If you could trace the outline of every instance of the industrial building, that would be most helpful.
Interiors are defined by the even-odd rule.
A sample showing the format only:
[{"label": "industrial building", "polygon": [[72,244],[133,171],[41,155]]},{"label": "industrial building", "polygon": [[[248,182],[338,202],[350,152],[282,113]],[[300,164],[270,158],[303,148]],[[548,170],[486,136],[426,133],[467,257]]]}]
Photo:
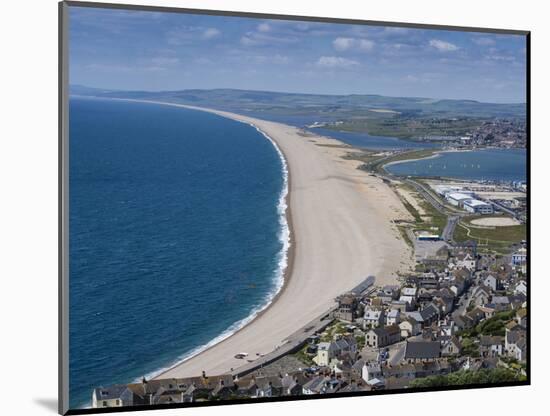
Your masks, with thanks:
[{"label": "industrial building", "polygon": [[493,214],[493,208],[491,204],[486,202],[474,199],[469,199],[462,202],[463,206],[465,210],[472,213],[483,214]]},{"label": "industrial building", "polygon": [[449,203],[455,206],[457,206],[461,207],[464,201],[472,199],[472,195],[471,193],[459,192],[461,193],[456,192],[452,192],[452,193],[447,194],[446,198]]}]

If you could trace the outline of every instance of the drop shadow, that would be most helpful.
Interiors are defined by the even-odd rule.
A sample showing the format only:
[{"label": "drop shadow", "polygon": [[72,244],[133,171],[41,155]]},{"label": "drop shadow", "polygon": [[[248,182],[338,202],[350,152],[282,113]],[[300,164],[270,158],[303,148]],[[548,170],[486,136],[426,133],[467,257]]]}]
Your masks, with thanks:
[{"label": "drop shadow", "polygon": [[34,402],[42,407],[47,410],[57,414],[58,410],[58,400],[55,398],[36,398],[35,397]]}]

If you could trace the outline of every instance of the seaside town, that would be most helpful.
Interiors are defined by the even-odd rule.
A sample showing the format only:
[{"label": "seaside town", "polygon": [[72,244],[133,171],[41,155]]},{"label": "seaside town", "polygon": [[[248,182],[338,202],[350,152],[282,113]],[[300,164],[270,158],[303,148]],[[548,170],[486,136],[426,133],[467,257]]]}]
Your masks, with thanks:
[{"label": "seaside town", "polygon": [[414,254],[416,269],[399,277],[399,284],[378,286],[375,276],[369,276],[356,287],[336,298],[334,307],[289,338],[285,346],[265,355],[237,351],[235,357],[243,360],[243,366],[224,374],[205,374],[186,378],[144,379],[140,382],[94,388],[92,395],[92,407],[96,408],[269,398],[287,396],[339,394],[399,389],[416,389],[470,385],[516,383],[527,379],[528,321],[527,243],[516,236],[509,242],[486,238],[460,239],[461,222],[473,229],[494,233],[503,224],[503,229],[526,226],[525,183],[495,184],[443,180],[413,181],[373,172],[394,189],[416,220],[398,223]]}]

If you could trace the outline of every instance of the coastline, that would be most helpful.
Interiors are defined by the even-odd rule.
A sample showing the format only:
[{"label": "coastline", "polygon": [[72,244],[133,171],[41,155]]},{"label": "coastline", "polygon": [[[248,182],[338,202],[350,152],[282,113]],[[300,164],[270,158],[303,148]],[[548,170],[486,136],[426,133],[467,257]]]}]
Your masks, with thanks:
[{"label": "coastline", "polygon": [[[246,363],[233,357],[237,352],[248,351],[251,358],[260,353],[265,354],[283,344],[286,338],[302,325],[334,303],[334,297],[348,290],[369,274],[376,274],[378,284],[396,283],[399,260],[403,264],[408,263],[403,255],[409,253],[405,243],[398,239],[402,246],[395,242],[396,235],[377,232],[382,226],[389,232],[392,220],[380,221],[378,214],[387,211],[388,206],[377,204],[378,200],[400,204],[390,197],[394,194],[379,179],[369,178],[356,170],[357,164],[352,161],[344,161],[340,159],[342,149],[322,148],[308,142],[342,143],[336,140],[322,137],[300,137],[297,128],[277,123],[221,111],[172,103],[145,100],[117,99],[121,100],[173,106],[208,112],[251,125],[271,141],[287,164],[286,219],[289,231],[289,244],[286,256],[287,262],[281,287],[270,302],[241,327],[232,333],[166,369],[160,370],[153,378],[179,377],[197,375],[204,371],[210,374],[225,373]],[[334,218],[324,209],[327,204],[331,205],[344,224],[332,226],[340,238],[330,244],[330,248],[323,248],[324,238],[332,238],[331,230],[316,230],[320,224],[330,223]],[[375,186],[378,191],[385,193],[370,203],[373,212],[364,216],[373,221],[367,221],[360,213],[361,208],[368,210],[369,202],[364,193],[372,194],[367,188]],[[327,177],[313,176],[307,171],[308,165],[323,174],[327,173]],[[339,202],[330,202],[338,197],[339,192],[349,206],[339,207]],[[301,194],[305,185],[314,198],[304,198]],[[361,228],[365,231],[370,228],[375,229],[369,239],[360,232]],[[309,295],[315,300],[309,305],[299,306]],[[408,215],[399,211],[399,206],[390,204],[396,215]],[[310,187],[312,180],[321,185],[320,191]],[[298,226],[301,232],[295,230],[295,210],[298,214]],[[349,258],[358,259],[357,264],[349,265]],[[360,220],[358,224],[345,216],[352,216]],[[319,209],[315,202],[320,202],[321,214],[314,213]],[[294,180],[294,172],[298,172],[298,185]],[[343,277],[335,280],[341,268]],[[335,265],[329,260],[330,255],[334,255]],[[324,265],[309,265],[316,260]],[[327,180],[331,182],[327,189],[323,189]],[[384,240],[382,244],[376,244],[376,238]],[[311,160],[303,162],[304,156],[308,156]],[[315,274],[323,275],[315,281]],[[316,256],[307,256],[308,251]],[[295,201],[296,194],[301,201]],[[323,285],[327,285],[327,290],[323,290]],[[344,250],[338,246],[344,244]]]},{"label": "coastline", "polygon": [[[281,272],[280,283],[276,289],[274,294],[262,305],[255,308],[249,316],[234,323],[218,336],[209,342],[194,349],[180,359],[176,359],[172,364],[152,372],[145,377],[147,378],[158,379],[164,374],[178,366],[223,342],[223,341],[236,334],[253,321],[261,317],[282,294],[285,290],[292,275],[291,273],[294,260],[294,247],[292,243],[293,236],[292,215],[290,208],[290,189],[291,177],[286,158],[284,154],[275,141],[266,133],[254,124],[239,120],[231,119],[248,125],[255,129],[271,143],[280,157],[284,182],[280,198],[277,209],[281,209],[281,203],[285,204],[283,208],[285,221],[281,226],[280,232],[284,236],[277,235],[282,241],[283,247],[281,251],[282,257],[279,262],[283,261],[284,265],[277,272]],[[116,100],[150,103],[162,105],[173,105],[170,103],[149,101],[144,100],[122,99],[112,98]],[[192,109],[198,111],[213,112],[208,109],[191,108],[190,106],[178,105],[176,106]],[[139,382],[142,378],[137,378],[134,382]],[[284,235],[286,229],[287,232],[286,239]]]}]

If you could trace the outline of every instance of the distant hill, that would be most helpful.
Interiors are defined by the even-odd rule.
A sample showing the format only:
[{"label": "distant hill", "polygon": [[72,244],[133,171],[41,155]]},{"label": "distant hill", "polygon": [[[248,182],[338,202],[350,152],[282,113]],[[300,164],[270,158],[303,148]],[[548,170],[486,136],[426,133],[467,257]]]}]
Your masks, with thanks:
[{"label": "distant hill", "polygon": [[364,113],[374,110],[391,110],[408,117],[425,117],[446,118],[452,117],[493,118],[526,118],[526,104],[508,104],[486,103],[470,100],[455,100],[447,99],[441,100],[417,97],[391,97],[376,95],[353,94],[349,95],[324,95],[229,89],[214,89],[210,90],[190,89],[186,90],[150,92],[146,91],[127,91],[92,88],[79,85],[70,85],[70,93],[74,95],[119,98],[147,99],[194,105],[229,110],[236,112],[261,112],[279,115],[303,115],[336,118],[360,116]]}]

